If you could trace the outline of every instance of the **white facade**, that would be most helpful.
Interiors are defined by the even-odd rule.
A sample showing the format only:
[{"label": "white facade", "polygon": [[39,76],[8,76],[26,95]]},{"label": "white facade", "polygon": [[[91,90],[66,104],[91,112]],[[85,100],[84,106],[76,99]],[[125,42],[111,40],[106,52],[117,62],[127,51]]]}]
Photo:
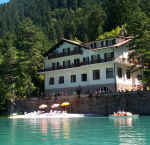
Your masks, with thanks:
[{"label": "white facade", "polygon": [[129,47],[129,43],[131,39],[127,38],[116,38],[112,39],[103,40],[81,44],[68,40],[63,40],[59,43],[46,54],[44,59],[45,69],[45,92],[50,95],[58,93],[61,94],[71,94],[75,93],[78,88],[80,88],[82,92],[80,93],[94,92],[92,91],[104,89],[112,91],[116,90],[133,89],[137,88],[137,86],[141,84],[137,77],[141,73],[137,71],[133,72],[130,72],[130,68],[133,64],[128,61]]}]

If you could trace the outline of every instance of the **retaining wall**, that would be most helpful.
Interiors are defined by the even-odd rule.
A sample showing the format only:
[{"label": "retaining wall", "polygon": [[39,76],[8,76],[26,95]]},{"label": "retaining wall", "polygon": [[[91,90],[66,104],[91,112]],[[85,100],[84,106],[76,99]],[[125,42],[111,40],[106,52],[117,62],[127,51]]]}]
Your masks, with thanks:
[{"label": "retaining wall", "polygon": [[111,93],[102,93],[98,95],[77,96],[70,96],[64,97],[60,96],[56,98],[57,97],[36,98],[24,99],[20,100],[16,100],[14,107],[14,110],[18,112],[29,112],[33,111],[38,110],[39,105],[43,104],[47,104],[48,106],[47,112],[48,111],[49,111],[50,106],[55,103],[61,103],[66,101],[70,102],[71,105],[66,109],[69,111],[75,113],[92,113],[102,115],[107,115],[119,110],[120,109],[125,109],[123,110],[143,115],[150,115],[150,91],[137,91],[135,92],[131,92]]}]

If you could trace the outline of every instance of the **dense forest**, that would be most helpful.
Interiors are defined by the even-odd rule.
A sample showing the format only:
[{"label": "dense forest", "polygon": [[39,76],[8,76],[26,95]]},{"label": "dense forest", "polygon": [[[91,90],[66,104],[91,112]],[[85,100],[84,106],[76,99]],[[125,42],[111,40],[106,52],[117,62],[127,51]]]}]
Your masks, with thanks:
[{"label": "dense forest", "polygon": [[140,68],[144,70],[145,77],[143,79],[145,84],[149,85],[150,81],[149,69],[150,55],[150,0],[76,0],[10,0],[10,3],[0,4],[0,110],[5,109],[5,106],[9,100],[13,101],[17,98],[21,97],[40,96],[43,92],[43,77],[38,73],[43,67],[43,55],[50,47],[54,45],[62,38],[85,42],[107,37],[112,37],[118,35],[122,32],[126,35],[134,36],[133,42],[133,46],[136,46],[137,51],[133,55],[141,59],[142,58],[143,67]]}]

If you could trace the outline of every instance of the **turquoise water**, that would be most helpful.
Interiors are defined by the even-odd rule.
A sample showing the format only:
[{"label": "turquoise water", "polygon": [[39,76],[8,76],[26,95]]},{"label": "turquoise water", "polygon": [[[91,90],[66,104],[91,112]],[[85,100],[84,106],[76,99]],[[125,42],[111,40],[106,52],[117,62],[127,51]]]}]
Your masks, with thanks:
[{"label": "turquoise water", "polygon": [[150,117],[140,117],[137,119],[110,119],[106,117],[104,118],[83,118],[61,119],[0,119],[0,145],[150,145]]}]

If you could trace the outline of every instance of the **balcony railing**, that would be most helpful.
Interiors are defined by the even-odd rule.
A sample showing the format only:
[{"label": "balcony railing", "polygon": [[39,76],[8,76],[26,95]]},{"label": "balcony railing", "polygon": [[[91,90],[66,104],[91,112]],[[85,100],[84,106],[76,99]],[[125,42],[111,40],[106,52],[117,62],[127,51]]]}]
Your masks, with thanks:
[{"label": "balcony railing", "polygon": [[71,64],[64,66],[62,65],[54,67],[45,68],[44,71],[51,71],[63,69],[67,69],[77,67],[88,65],[99,63],[102,63],[112,61],[115,59],[113,58],[109,58],[107,59],[95,59],[92,61],[82,62],[75,64]]},{"label": "balcony railing", "polygon": [[68,52],[64,52],[55,54],[50,54],[48,55],[48,59],[50,59],[62,57],[73,55],[81,54],[84,52],[80,49],[82,48],[77,48],[79,49],[76,49],[72,51]]},{"label": "balcony railing", "polygon": [[115,61],[115,62],[120,63],[122,64],[131,66],[132,65],[140,66],[142,64],[137,60],[135,60],[131,58],[132,59],[124,58],[117,58]]}]

